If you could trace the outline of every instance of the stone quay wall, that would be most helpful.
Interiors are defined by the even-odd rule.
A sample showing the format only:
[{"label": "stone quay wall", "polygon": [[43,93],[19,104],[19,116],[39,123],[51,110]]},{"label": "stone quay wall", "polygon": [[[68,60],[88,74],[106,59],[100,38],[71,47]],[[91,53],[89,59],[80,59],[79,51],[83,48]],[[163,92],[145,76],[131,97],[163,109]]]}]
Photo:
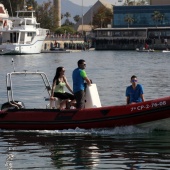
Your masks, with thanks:
[{"label": "stone quay wall", "polygon": [[50,48],[55,47],[59,48],[72,49],[76,49],[83,48],[84,44],[85,44],[84,39],[85,38],[80,37],[80,38],[64,37],[66,38],[51,37],[47,37],[43,43],[42,50],[50,50]]}]

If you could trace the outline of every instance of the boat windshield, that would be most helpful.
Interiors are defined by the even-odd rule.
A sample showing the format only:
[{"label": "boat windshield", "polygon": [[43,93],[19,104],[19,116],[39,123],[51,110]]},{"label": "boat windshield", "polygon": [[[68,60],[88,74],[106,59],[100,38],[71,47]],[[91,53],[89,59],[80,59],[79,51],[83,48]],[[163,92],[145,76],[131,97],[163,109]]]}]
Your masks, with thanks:
[{"label": "boat windshield", "polygon": [[35,17],[35,11],[16,11],[17,13],[17,17],[22,18],[28,18],[33,17],[31,18]]}]

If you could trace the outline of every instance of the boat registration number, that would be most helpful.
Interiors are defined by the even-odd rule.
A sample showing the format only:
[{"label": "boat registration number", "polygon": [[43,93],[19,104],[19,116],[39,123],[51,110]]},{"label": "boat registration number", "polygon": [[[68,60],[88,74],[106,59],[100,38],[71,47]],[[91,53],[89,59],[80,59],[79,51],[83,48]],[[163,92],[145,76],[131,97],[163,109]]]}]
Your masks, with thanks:
[{"label": "boat registration number", "polygon": [[135,107],[131,107],[131,112],[133,111],[140,110],[138,111],[146,109],[155,108],[161,106],[159,107],[164,106],[166,105],[166,101],[160,101],[162,102],[157,102],[159,103],[155,102],[150,104],[142,105]]}]

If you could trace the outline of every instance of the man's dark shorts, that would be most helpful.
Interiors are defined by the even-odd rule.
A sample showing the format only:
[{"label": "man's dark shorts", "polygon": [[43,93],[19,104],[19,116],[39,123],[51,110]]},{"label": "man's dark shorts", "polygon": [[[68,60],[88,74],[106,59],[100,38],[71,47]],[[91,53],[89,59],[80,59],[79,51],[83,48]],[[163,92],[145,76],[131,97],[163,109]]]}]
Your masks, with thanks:
[{"label": "man's dark shorts", "polygon": [[85,108],[85,92],[83,91],[79,91],[75,93],[74,94],[76,101],[76,107],[77,109],[81,109]]}]

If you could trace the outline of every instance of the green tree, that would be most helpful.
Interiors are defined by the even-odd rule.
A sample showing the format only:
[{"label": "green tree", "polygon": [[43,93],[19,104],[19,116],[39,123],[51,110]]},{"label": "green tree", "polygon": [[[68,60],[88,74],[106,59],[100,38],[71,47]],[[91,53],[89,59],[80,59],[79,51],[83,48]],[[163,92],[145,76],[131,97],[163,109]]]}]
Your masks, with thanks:
[{"label": "green tree", "polygon": [[150,2],[150,0],[132,0],[134,1],[130,0],[125,0],[124,5],[127,6],[133,6],[138,5],[136,6],[144,5],[148,5]]},{"label": "green tree", "polygon": [[142,5],[149,5],[150,3],[150,1],[148,0],[140,0],[135,4],[139,6]]},{"label": "green tree", "polygon": [[129,27],[129,25],[133,23],[134,22],[134,18],[131,16],[133,15],[127,14],[124,19],[124,20],[128,25],[128,29]]},{"label": "green tree", "polygon": [[74,34],[75,33],[75,29],[74,31],[73,27],[69,26],[63,26],[61,27],[56,29],[55,32],[57,34],[66,34],[64,33]]},{"label": "green tree", "polygon": [[65,15],[61,14],[61,20],[65,17],[63,16]]},{"label": "green tree", "polygon": [[26,4],[28,8],[31,7],[32,7],[33,10],[36,10],[38,5],[37,1],[33,0],[27,0],[26,3]]},{"label": "green tree", "polygon": [[66,17],[65,21],[63,25],[68,25],[66,26],[70,25],[70,20],[69,19],[71,16],[72,15],[68,12],[67,11],[64,15],[64,17]]},{"label": "green tree", "polygon": [[75,24],[68,19],[66,19],[64,23],[63,22],[62,26],[73,26]]},{"label": "green tree", "polygon": [[[9,0],[11,1],[7,0],[1,0],[0,2],[4,5],[7,10],[8,10],[9,16],[14,16],[16,15],[16,11],[18,10],[22,10],[24,6],[24,1],[18,0]],[[37,2],[34,0],[27,0],[25,1],[27,6],[27,7],[32,6],[34,10],[35,9],[37,8]]]},{"label": "green tree", "polygon": [[79,15],[75,15],[73,18],[76,23],[80,20],[80,16]]},{"label": "green tree", "polygon": [[158,11],[154,11],[154,12],[151,17],[152,17],[152,19],[155,23],[157,28],[158,23],[161,23],[164,19],[165,15],[164,17],[164,14],[163,14]]},{"label": "green tree", "polygon": [[95,28],[99,27],[103,28],[106,28],[109,23],[110,25],[113,17],[113,11],[112,13],[111,9],[104,7],[100,7],[97,12],[98,13],[95,13],[93,17],[93,21],[92,23],[94,27]]},{"label": "green tree", "polygon": [[68,12],[67,11],[64,15],[67,19],[72,16],[71,15],[69,12]]},{"label": "green tree", "polygon": [[131,6],[135,5],[135,1],[127,0],[125,0],[124,5],[127,6]]},{"label": "green tree", "polygon": [[41,22],[41,27],[52,30],[53,32],[55,29],[55,25],[53,21],[54,17],[53,16],[54,10],[52,2],[49,0],[48,2],[44,2],[42,5],[38,5],[37,11],[36,15],[37,13],[37,19],[40,24]]}]

